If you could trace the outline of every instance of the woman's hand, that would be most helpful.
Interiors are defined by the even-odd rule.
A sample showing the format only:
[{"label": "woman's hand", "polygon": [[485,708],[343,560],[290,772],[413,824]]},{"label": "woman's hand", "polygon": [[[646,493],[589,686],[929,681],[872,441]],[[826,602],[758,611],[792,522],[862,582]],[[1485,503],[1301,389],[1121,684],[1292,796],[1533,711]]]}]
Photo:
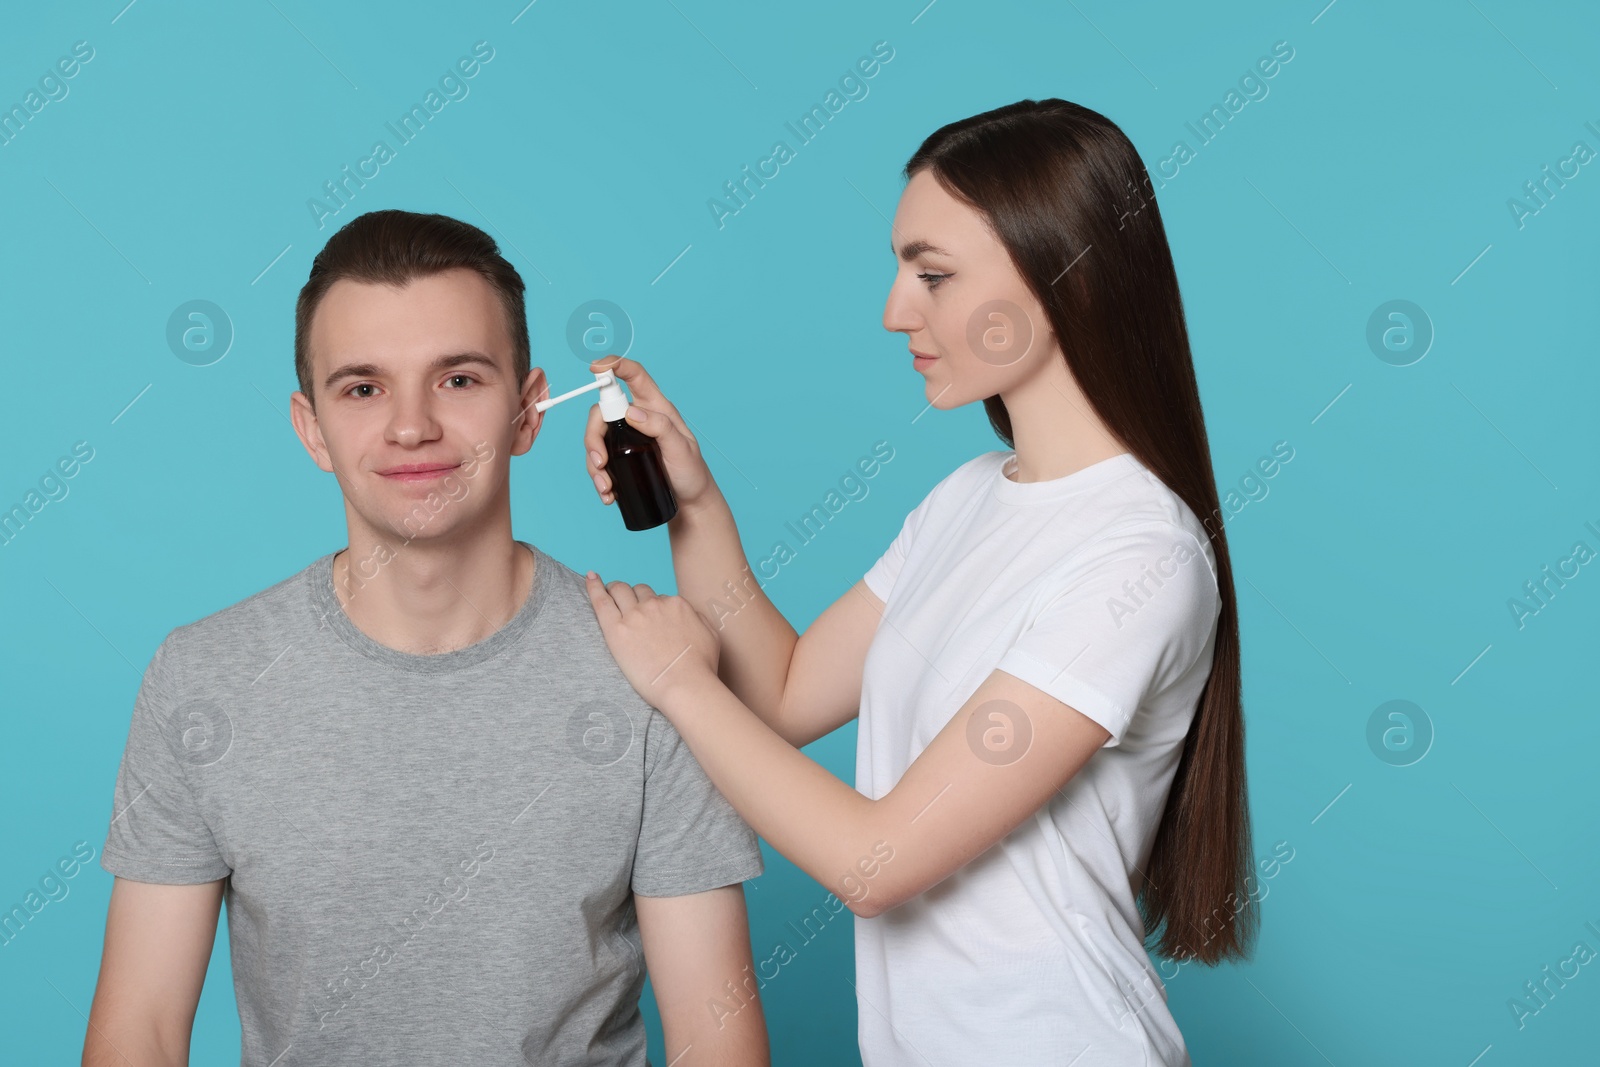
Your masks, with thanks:
[{"label": "woman's hand", "polygon": [[[675,406],[667,399],[641,364],[631,359],[609,357],[591,362],[590,371],[596,373],[611,369],[616,378],[627,384],[633,396],[628,423],[657,441],[667,475],[680,509],[694,508],[717,491],[714,480],[702,456],[696,439]],[[587,467],[603,503],[610,504],[615,500],[610,474],[605,469],[608,458],[603,438],[606,427],[596,404],[591,407],[584,437]],[[639,418],[630,414],[636,410],[640,413]]]},{"label": "woman's hand", "polygon": [[631,585],[617,580],[607,584],[592,570],[585,576],[586,589],[610,652],[633,687],[645,701],[665,713],[667,692],[707,684],[717,684],[717,667],[721,641],[688,602],[679,596],[657,596],[647,584]]}]

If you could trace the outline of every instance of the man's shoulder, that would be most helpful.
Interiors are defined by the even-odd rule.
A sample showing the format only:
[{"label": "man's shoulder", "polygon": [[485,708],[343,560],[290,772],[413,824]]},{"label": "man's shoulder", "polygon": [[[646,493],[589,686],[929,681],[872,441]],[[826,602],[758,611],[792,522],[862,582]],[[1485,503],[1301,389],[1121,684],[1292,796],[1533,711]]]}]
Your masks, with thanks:
[{"label": "man's shoulder", "polygon": [[316,609],[308,586],[312,575],[324,557],[319,557],[296,572],[263,589],[191,622],[175,626],[162,641],[160,652],[189,662],[215,655],[237,656],[240,651],[269,645],[278,639],[290,638],[295,632],[316,631]]},{"label": "man's shoulder", "polygon": [[560,585],[583,592],[585,580],[583,575],[550,554],[542,548],[529,542],[523,542],[533,549],[536,555],[539,580],[549,580],[555,585]]},{"label": "man's shoulder", "polygon": [[538,636],[538,655],[573,655],[580,651],[603,653],[606,660],[611,660],[588,593],[585,575],[538,548],[536,582],[545,587],[538,622],[531,632]]}]

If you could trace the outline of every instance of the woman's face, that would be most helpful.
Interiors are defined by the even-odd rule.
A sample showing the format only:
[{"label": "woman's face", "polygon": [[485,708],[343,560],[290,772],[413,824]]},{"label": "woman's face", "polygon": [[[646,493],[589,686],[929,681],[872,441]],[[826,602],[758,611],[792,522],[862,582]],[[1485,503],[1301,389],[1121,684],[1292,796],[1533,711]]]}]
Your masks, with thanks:
[{"label": "woman's face", "polygon": [[886,329],[906,334],[913,357],[915,370],[924,375],[926,398],[937,408],[950,409],[1008,391],[1040,369],[1056,347],[1042,309],[981,213],[948,193],[929,170],[921,170],[910,180],[899,202],[891,233],[898,269],[886,303],[883,322]]}]

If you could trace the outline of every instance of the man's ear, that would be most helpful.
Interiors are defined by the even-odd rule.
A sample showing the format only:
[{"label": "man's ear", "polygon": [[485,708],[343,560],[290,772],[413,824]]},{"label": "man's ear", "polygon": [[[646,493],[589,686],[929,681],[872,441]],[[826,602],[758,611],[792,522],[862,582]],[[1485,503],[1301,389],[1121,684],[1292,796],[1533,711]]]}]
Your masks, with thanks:
[{"label": "man's ear", "polygon": [[291,422],[303,446],[319,468],[325,472],[333,473],[333,465],[321,432],[319,421],[309,399],[298,389],[291,395]]},{"label": "man's ear", "polygon": [[511,455],[521,455],[528,451],[542,427],[543,412],[535,410],[534,404],[549,397],[548,383],[541,367],[532,367],[525,377],[519,396],[520,409],[516,421],[516,429],[510,449]]}]

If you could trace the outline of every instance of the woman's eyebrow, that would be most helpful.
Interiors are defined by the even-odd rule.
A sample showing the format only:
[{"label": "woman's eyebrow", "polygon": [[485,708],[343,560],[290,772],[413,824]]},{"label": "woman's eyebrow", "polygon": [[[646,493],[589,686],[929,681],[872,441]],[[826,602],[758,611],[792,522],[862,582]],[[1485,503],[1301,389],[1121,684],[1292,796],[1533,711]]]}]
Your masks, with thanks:
[{"label": "woman's eyebrow", "polygon": [[[927,253],[946,256],[951,255],[946,250],[934,246],[926,240],[918,239],[908,242],[902,246],[899,253],[902,260],[910,261],[920,255]],[[891,253],[895,252],[891,241]]]}]

